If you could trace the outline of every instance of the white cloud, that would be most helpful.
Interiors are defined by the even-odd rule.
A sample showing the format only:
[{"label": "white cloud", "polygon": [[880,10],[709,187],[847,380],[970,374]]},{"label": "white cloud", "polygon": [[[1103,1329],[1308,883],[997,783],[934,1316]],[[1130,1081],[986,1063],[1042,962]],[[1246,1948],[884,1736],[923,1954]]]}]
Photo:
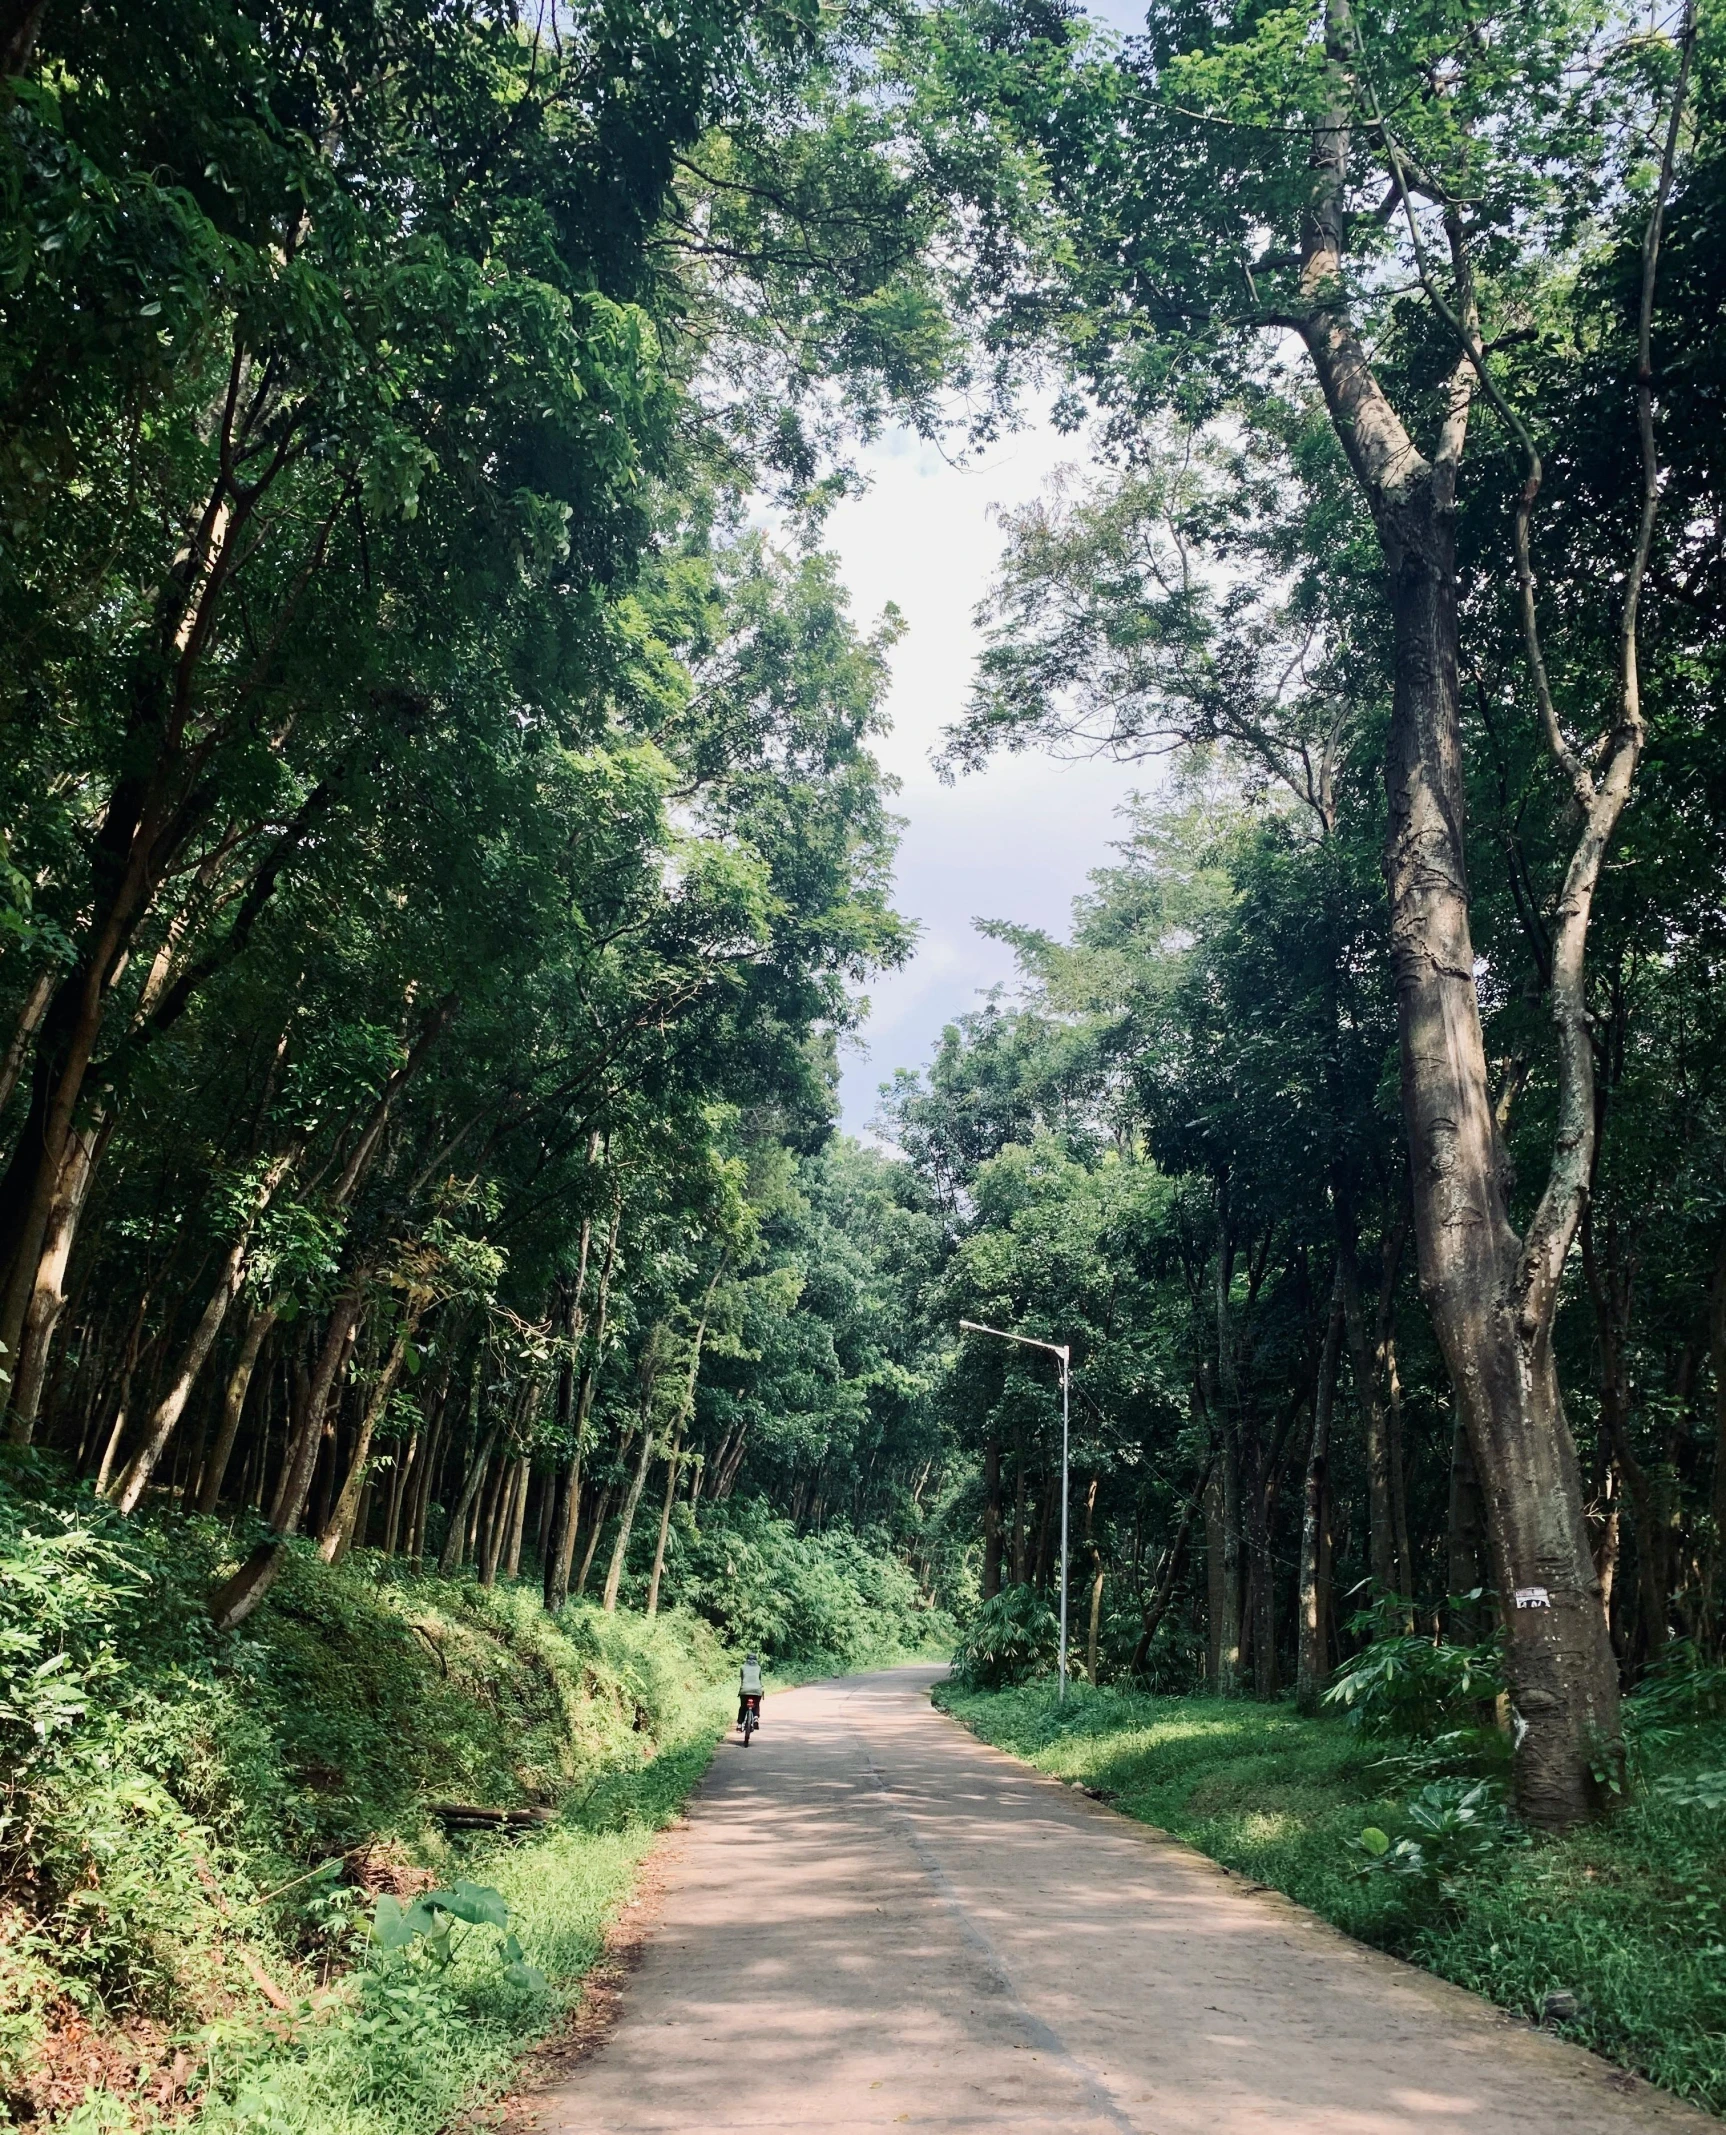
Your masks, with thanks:
[{"label": "white cloud", "polygon": [[985,916],[1064,933],[1073,898],[1108,854],[1118,808],[1132,789],[1151,783],[1152,767],[1093,762],[1059,764],[1040,754],[1005,758],[947,788],[928,762],[942,730],[963,708],[979,643],[972,619],[1000,556],[1002,534],[993,512],[1036,496],[1055,467],[1082,456],[1082,443],[1039,424],[959,467],[913,437],[895,434],[866,456],[871,490],[839,508],[825,536],[839,556],[858,620],[871,620],[890,599],[905,613],[908,628],[893,657],[892,731],[878,750],[885,766],[903,781],[896,809],[908,821],[899,853],[896,904],[923,925],[919,949],[909,968],[871,987],[872,1013],[861,1043],[842,1054],[844,1125],[860,1132],[876,1109],[878,1087],[899,1068],[923,1065],[944,1023],[971,1007],[988,987],[1014,975],[1010,951],[974,933],[972,919]]}]

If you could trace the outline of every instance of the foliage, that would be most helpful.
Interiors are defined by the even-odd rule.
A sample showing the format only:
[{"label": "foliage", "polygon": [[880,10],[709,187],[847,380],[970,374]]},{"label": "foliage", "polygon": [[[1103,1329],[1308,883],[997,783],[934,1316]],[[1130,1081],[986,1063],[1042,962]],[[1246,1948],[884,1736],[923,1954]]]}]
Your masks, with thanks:
[{"label": "foliage", "polygon": [[1502,1650],[1497,1638],[1475,1647],[1403,1632],[1393,1627],[1402,1612],[1396,1601],[1376,1612],[1378,1635],[1343,1663],[1323,1700],[1345,1712],[1351,1725],[1368,1734],[1389,1734],[1428,1739],[1458,1725],[1478,1722],[1482,1706],[1490,1706],[1503,1689]]},{"label": "foliage", "polygon": [[981,1604],[971,1618],[953,1659],[954,1680],[971,1687],[992,1690],[1014,1685],[1047,1668],[1057,1649],[1058,1622],[1044,1600],[1030,1585],[1009,1585]]},{"label": "foliage", "polygon": [[1453,1779],[1430,1782],[1402,1806],[1403,1833],[1395,1837],[1375,1825],[1365,1826],[1349,1844],[1360,1856],[1356,1872],[1369,1876],[1388,1876],[1396,1880],[1403,1904],[1423,1917],[1437,1908],[1459,1906],[1465,1901],[1467,1877],[1491,1872],[1492,1857],[1520,1836],[1507,1814],[1501,1790],[1488,1780]]},{"label": "foliage", "polygon": [[[445,2112],[461,2087],[531,2024],[536,1966],[562,1990],[590,1957],[598,1922],[650,1828],[699,1770],[721,1715],[730,1663],[704,1624],[678,1614],[651,1626],[578,1608],[553,1625],[530,1594],[405,1579],[379,1585],[363,1572],[297,1558],[243,1636],[213,1633],[202,1600],[229,1544],[221,1529],[126,1522],[87,1500],[34,1501],[0,1493],[0,1622],[13,1675],[3,1864],[8,1920],[3,2039],[9,2093],[29,2099],[70,2009],[94,2026],[152,2026],[201,2040],[191,2088],[228,2098],[235,2083],[302,2083],[333,2054],[358,2082],[362,2033],[343,2029],[433,1998],[465,2027],[473,1993],[490,2012],[470,2052],[438,2047],[426,2112]],[[518,1870],[503,1855],[505,1900],[475,1900],[480,1856],[439,1836],[426,1804],[446,1798],[569,1808],[542,1844],[566,1881],[571,1913],[560,1919],[549,1885],[518,1916]],[[393,1874],[418,1860],[446,1867],[446,1877],[396,1918],[426,1951],[357,2002],[340,1995],[328,2025],[309,2011],[318,1973],[351,1965],[367,1874]],[[502,1960],[452,1948],[436,1916],[468,1917],[476,1903],[506,1938]],[[284,2071],[259,1977],[283,1983],[301,2029]]]},{"label": "foliage", "polygon": [[699,1526],[685,1523],[668,1558],[673,1586],[683,1604],[712,1623],[730,1647],[755,1649],[781,1669],[853,1668],[878,1659],[939,1650],[951,1640],[951,1620],[933,1606],[908,1569],[889,1551],[882,1536],[858,1536],[842,1523],[804,1535],[761,1500],[733,1501],[704,1511]]}]

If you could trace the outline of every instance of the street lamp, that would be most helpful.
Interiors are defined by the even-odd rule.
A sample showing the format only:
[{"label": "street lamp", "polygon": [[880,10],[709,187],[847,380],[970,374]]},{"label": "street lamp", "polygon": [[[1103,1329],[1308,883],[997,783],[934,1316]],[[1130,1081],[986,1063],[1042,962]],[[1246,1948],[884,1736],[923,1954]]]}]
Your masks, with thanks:
[{"label": "street lamp", "polygon": [[1061,1549],[1058,1679],[1058,1701],[1064,1702],[1067,1680],[1069,1535],[1069,1494],[1068,1479],[1069,1455],[1070,1347],[987,1326],[961,1318],[958,1324],[963,1331],[987,1335],[1007,1341],[1048,1351],[1060,1358],[1062,1395]]}]

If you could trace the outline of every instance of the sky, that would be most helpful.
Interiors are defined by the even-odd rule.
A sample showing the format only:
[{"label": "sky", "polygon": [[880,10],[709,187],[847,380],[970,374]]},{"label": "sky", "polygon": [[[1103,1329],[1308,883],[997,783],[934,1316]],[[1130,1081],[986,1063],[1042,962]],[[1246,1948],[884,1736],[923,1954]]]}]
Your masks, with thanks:
[{"label": "sky", "polygon": [[857,622],[870,623],[891,600],[905,615],[906,631],[892,653],[891,732],[877,743],[878,758],[902,784],[893,807],[904,822],[897,867],[896,908],[919,923],[920,939],[910,965],[869,985],[870,1018],[841,1054],[843,1126],[864,1134],[877,1108],[877,1090],[899,1068],[924,1065],[944,1025],[1015,974],[1011,950],[974,932],[975,918],[995,918],[1065,934],[1072,902],[1117,835],[1116,811],[1147,770],[1103,762],[1059,763],[1040,753],[997,757],[985,770],[942,785],[929,762],[943,729],[964,707],[979,641],[972,617],[993,576],[1004,538],[994,513],[1037,496],[1054,467],[1074,461],[1078,442],[1039,424],[956,467],[914,436],[892,435],[865,456],[869,490],[838,508],[823,539],[838,554]]},{"label": "sky", "polygon": [[[891,733],[877,746],[882,765],[902,782],[895,809],[905,822],[897,863],[897,908],[920,924],[920,942],[908,967],[869,986],[870,1014],[859,1036],[841,1049],[842,1126],[867,1135],[882,1082],[927,1062],[943,1026],[1015,975],[1011,950],[974,932],[975,918],[1003,919],[1061,935],[1091,870],[1107,863],[1121,804],[1155,777],[1154,768],[1093,761],[1063,765],[1038,752],[999,759],[945,787],[929,764],[941,732],[964,707],[979,641],[972,617],[992,578],[1003,544],[995,513],[1037,496],[1056,467],[1082,459],[1083,443],[1039,423],[958,465],[910,434],[892,433],[862,457],[870,487],[838,507],[823,536],[839,557],[857,623],[869,625],[892,600],[909,626],[892,654]],[[1142,26],[1144,0],[1094,0],[1089,12],[1122,33]]]}]

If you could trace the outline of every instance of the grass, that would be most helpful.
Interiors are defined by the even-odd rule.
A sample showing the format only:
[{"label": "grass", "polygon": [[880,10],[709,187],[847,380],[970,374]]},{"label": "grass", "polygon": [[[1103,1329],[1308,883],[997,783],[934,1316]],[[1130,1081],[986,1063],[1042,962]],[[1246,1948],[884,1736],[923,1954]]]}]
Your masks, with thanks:
[{"label": "grass", "polygon": [[1660,1746],[1659,1779],[1609,1823],[1560,1839],[1536,1838],[1511,1825],[1506,1837],[1457,1870],[1446,1893],[1418,1893],[1389,1873],[1369,1872],[1351,1843],[1369,1824],[1396,1838],[1410,1829],[1407,1801],[1420,1784],[1419,1758],[1330,1718],[1304,1719],[1287,1706],[1145,1696],[1073,1685],[1064,1712],[1044,1683],[992,1693],[941,1685],[936,1698],[978,1736],[1060,1779],[1097,1790],[1125,1814],[1168,1831],[1233,1870],[1277,1889],[1362,1940],[1393,1951],[1508,2008],[1538,2019],[1547,1994],[1573,1993],[1578,2013],[1557,2027],[1567,2036],[1711,2111],[1726,2114],[1726,1810],[1683,1805],[1671,1783],[1726,1764],[1726,1726],[1715,1720],[1668,1731]]},{"label": "grass", "polygon": [[[523,2048],[557,2027],[656,1833],[675,1816],[734,1712],[737,1657],[717,1624],[725,1591],[645,1619],[573,1603],[553,1622],[532,1587],[436,1580],[358,1554],[334,1569],[299,1547],[263,1607],[235,1634],[212,1629],[206,1597],[245,1540],[214,1521],[117,1518],[110,1509],[32,1474],[27,1495],[0,1469],[0,2125],[137,2135],[170,2124],[220,2135],[429,2135],[505,2082]],[[833,1546],[807,1563],[773,1655],[769,1688],[874,1660],[941,1628],[926,1606],[907,1606],[899,1569]],[[511,1983],[491,1928],[456,1933],[447,1967],[419,1944],[390,1958],[367,1932],[379,1899],[464,1881],[499,1891],[522,1953]],[[548,1821],[513,1840],[446,1833],[436,1803],[543,1809]],[[776,1564],[790,1545],[768,1524]]]},{"label": "grass", "polygon": [[[547,1981],[543,1992],[511,1987],[491,1952],[492,1936],[478,1928],[441,1977],[423,1966],[387,1970],[376,1963],[345,1978],[336,2001],[274,2050],[251,2049],[198,2119],[209,2135],[431,2135],[506,2086],[523,2051],[556,2027],[602,1950],[606,1923],[630,1892],[643,1857],[703,1774],[728,1714],[729,1688],[706,1688],[689,1706],[679,1727],[636,1769],[602,1773],[555,1826],[523,1843],[464,1849],[453,1873],[500,1890],[509,1906],[510,1925]],[[380,1989],[405,1978],[410,1992],[387,1997]]]}]

